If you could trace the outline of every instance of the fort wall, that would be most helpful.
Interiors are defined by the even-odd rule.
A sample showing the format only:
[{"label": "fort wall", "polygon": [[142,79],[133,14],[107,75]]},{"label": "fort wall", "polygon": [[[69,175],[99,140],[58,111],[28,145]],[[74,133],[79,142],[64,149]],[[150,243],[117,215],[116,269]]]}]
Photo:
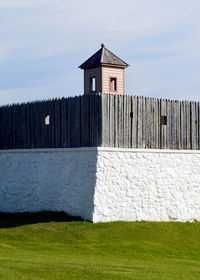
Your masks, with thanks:
[{"label": "fort wall", "polygon": [[187,150],[130,149],[94,147],[90,148],[48,149],[0,150],[0,212],[33,212],[45,210],[50,211],[64,211],[75,216],[80,216],[85,219],[95,222],[116,221],[116,220],[129,221],[189,221],[200,220],[200,151]]}]

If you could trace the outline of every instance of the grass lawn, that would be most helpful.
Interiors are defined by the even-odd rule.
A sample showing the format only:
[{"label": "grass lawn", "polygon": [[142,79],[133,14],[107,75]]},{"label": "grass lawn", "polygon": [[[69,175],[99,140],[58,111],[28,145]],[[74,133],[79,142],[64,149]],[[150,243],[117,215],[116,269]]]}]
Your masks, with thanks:
[{"label": "grass lawn", "polygon": [[71,279],[89,279],[93,280],[98,279],[143,279],[147,280],[154,279],[186,279],[190,280],[195,279],[200,279],[200,223],[196,222],[192,223],[180,223],[170,222],[166,223],[146,222],[124,222],[102,223],[94,224],[69,217],[63,213],[58,214],[52,213],[39,213],[35,214],[24,214],[12,215],[0,214],[0,280],[35,279]]}]

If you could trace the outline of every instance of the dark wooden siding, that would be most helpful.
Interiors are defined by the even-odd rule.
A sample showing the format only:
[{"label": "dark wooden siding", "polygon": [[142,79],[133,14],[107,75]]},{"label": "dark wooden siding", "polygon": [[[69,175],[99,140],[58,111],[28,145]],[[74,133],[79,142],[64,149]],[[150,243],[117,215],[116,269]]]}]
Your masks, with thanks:
[{"label": "dark wooden siding", "polygon": [[[162,149],[200,149],[200,114],[199,103],[186,101],[175,101],[124,95],[102,94],[97,94],[42,101],[32,102],[24,104],[17,104],[0,107],[0,149],[52,148],[87,147],[93,147],[97,146],[131,148]],[[50,119],[50,124],[45,126],[45,118],[48,115]]]},{"label": "dark wooden siding", "polygon": [[[103,125],[102,146],[109,147],[136,148],[159,149],[200,149],[200,111],[198,102],[162,100],[164,99],[145,98],[135,96],[111,95],[102,95],[102,109]],[[161,118],[166,121],[166,125],[162,123]]]},{"label": "dark wooden siding", "polygon": [[[32,102],[24,104],[18,104],[10,106],[4,106],[0,107],[0,149],[15,149],[38,148],[61,148],[95,146],[100,146],[101,134],[101,95],[93,95],[87,96],[73,97],[43,101]],[[45,125],[45,116],[49,116],[50,120],[50,125]]]}]

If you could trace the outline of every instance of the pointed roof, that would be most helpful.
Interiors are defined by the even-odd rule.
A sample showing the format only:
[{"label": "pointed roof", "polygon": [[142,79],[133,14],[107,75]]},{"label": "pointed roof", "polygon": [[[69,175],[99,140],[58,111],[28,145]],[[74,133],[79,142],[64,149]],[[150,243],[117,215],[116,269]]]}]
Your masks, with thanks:
[{"label": "pointed roof", "polygon": [[93,66],[99,65],[106,64],[114,65],[124,67],[124,68],[129,66],[129,65],[111,52],[105,47],[105,44],[101,44],[101,49],[100,49],[93,55],[78,67],[82,69],[87,68]]}]

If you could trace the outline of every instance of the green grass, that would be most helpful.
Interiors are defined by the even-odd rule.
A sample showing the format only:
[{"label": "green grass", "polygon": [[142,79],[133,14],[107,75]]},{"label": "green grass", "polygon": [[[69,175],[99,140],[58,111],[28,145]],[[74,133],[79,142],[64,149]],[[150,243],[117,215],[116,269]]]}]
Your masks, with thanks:
[{"label": "green grass", "polygon": [[180,223],[170,222],[166,223],[146,222],[124,222],[102,223],[94,224],[70,217],[63,213],[58,214],[52,213],[40,213],[36,214],[26,214],[10,215],[0,214],[0,280],[37,279],[79,279],[89,279],[93,280],[98,279],[143,279],[147,280],[152,279],[186,279],[190,280],[195,279],[200,279],[200,223],[196,222],[192,223]]}]

